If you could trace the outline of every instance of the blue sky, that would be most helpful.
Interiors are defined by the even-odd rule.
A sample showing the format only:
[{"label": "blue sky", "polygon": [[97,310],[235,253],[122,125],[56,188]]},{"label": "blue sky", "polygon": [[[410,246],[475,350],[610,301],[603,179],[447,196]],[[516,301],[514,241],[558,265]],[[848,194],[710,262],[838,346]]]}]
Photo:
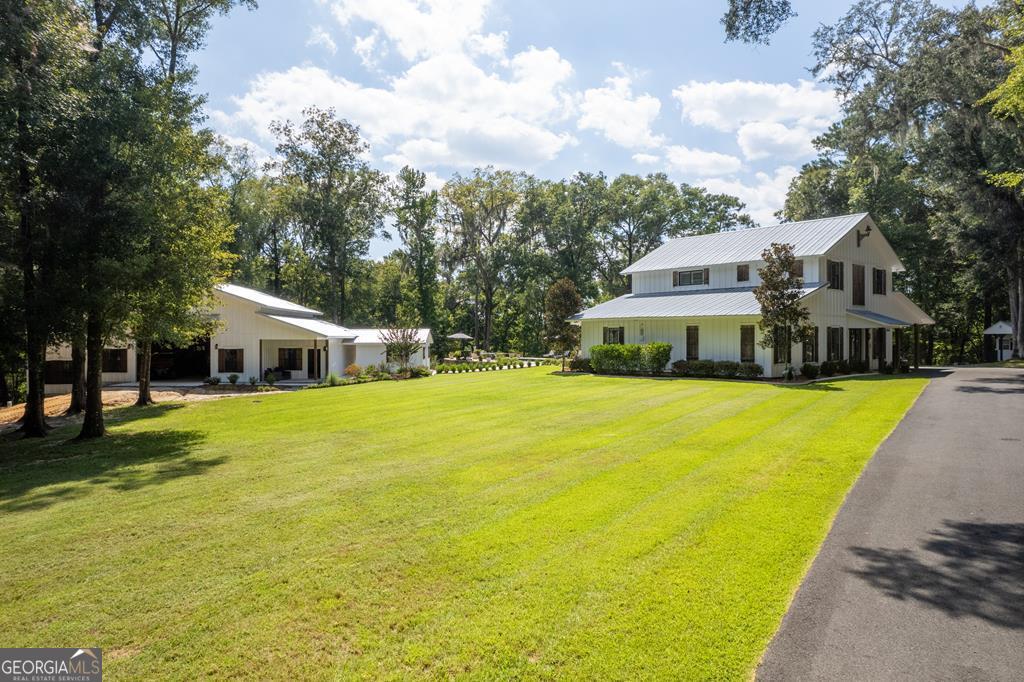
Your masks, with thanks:
[{"label": "blue sky", "polygon": [[[796,170],[814,155],[809,141],[839,116],[839,105],[829,88],[811,77],[811,33],[820,24],[835,21],[850,2],[794,0],[798,14],[766,47],[724,42],[720,20],[725,0],[599,2],[511,0],[262,0],[257,11],[236,10],[214,24],[205,50],[195,56],[211,126],[233,143],[251,145],[259,157],[274,148],[266,126],[274,119],[298,119],[305,105],[331,106],[362,129],[370,144],[373,165],[390,172],[407,163],[425,171],[437,187],[453,173],[488,164],[557,179],[585,169],[610,175],[664,171],[673,179],[740,196],[757,221],[770,223]],[[377,240],[372,255],[381,256],[391,247]]]}]

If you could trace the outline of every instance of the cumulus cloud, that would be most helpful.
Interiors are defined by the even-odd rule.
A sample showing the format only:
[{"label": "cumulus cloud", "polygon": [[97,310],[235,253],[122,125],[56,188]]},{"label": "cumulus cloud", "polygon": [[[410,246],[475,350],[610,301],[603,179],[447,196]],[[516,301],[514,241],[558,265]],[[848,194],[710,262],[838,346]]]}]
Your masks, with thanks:
[{"label": "cumulus cloud", "polygon": [[[354,22],[362,21],[375,25],[394,46],[399,54],[408,61],[436,55],[463,51],[470,40],[481,33],[489,0],[332,0],[331,7],[333,15],[342,26],[351,26]],[[496,47],[495,39],[481,35],[481,39],[493,51]]]},{"label": "cumulus cloud", "polygon": [[592,129],[598,131],[607,139],[625,148],[650,148],[663,144],[664,138],[653,133],[650,127],[660,112],[661,104],[659,99],[646,93],[634,96],[632,89],[632,78],[622,64],[615,64],[621,75],[606,78],[604,87],[584,90],[580,107],[581,114],[577,126],[582,130]]},{"label": "cumulus cloud", "polygon": [[673,90],[673,96],[681,105],[684,120],[697,125],[711,127],[724,132],[736,131],[745,123],[758,121],[795,122],[806,127],[824,127],[839,116],[840,104],[834,92],[813,81],[799,80],[797,84],[757,82],[735,80],[727,82],[704,82],[692,81]]},{"label": "cumulus cloud", "polygon": [[311,65],[296,66],[284,71],[259,74],[249,85],[248,93],[234,99],[234,112],[216,112],[212,117],[229,133],[248,129],[266,138],[269,125],[273,120],[298,119],[306,106],[334,107],[340,115],[359,125],[371,144],[393,148],[385,158],[397,164],[472,166],[482,164],[509,165],[530,168],[554,158],[563,148],[576,142],[571,134],[554,130],[557,123],[567,120],[572,110],[572,94],[565,88],[573,67],[554,50],[530,48],[515,55],[495,71],[482,69],[469,55],[448,53],[422,60],[383,87],[368,87]]},{"label": "cumulus cloud", "polygon": [[364,67],[369,68],[375,68],[379,60],[387,55],[387,48],[380,43],[379,35],[379,31],[373,30],[368,35],[355,37],[353,41],[353,51],[359,58]]},{"label": "cumulus cloud", "polygon": [[733,178],[712,177],[701,180],[696,183],[705,187],[711,192],[731,194],[737,197],[746,204],[746,211],[760,224],[765,225],[778,223],[773,213],[783,208],[789,184],[799,172],[797,168],[788,165],[777,168],[771,173],[760,172],[755,175],[753,182],[746,182]]},{"label": "cumulus cloud", "polygon": [[652,165],[661,161],[661,157],[653,154],[643,153],[637,153],[632,156],[632,160],[636,163],[642,165]]},{"label": "cumulus cloud", "polygon": [[790,128],[780,123],[768,121],[758,121],[744,124],[737,132],[737,141],[745,157],[750,160],[754,160],[772,157],[786,159],[793,159],[813,154],[815,150],[811,140],[821,131],[797,126]]},{"label": "cumulus cloud", "polygon": [[332,55],[336,55],[337,47],[331,35],[321,26],[312,26],[310,35],[306,42],[306,46],[320,46]]},{"label": "cumulus cloud", "polygon": [[665,148],[665,154],[669,168],[687,177],[695,177],[730,175],[740,171],[742,167],[742,161],[734,156],[717,152],[691,148],[680,145],[670,145]]},{"label": "cumulus cloud", "polygon": [[796,84],[759,82],[735,80],[727,82],[704,82],[692,81],[675,89],[672,96],[681,104],[683,122],[712,128],[719,131],[736,133],[736,140],[746,159],[753,160],[775,157],[791,160],[814,153],[812,140],[840,116],[840,104],[833,90],[813,81],[799,80]]}]

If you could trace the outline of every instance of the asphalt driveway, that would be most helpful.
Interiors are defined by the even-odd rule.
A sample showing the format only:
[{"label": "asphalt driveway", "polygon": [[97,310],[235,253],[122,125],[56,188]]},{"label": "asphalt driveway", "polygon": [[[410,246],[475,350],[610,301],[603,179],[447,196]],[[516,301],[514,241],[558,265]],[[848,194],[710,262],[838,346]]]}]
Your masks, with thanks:
[{"label": "asphalt driveway", "polygon": [[760,680],[1024,680],[1024,370],[970,368],[938,373],[909,413],[868,464],[839,513],[833,527],[756,673]]}]

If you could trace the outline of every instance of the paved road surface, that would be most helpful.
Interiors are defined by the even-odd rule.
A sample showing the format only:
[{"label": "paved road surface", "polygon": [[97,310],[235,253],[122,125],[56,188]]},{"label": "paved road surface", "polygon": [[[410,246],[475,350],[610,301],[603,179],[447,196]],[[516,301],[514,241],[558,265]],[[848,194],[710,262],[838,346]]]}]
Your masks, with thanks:
[{"label": "paved road surface", "polygon": [[872,459],[851,492],[756,674],[762,680],[1024,680],[1024,370],[971,368],[944,372],[931,382],[910,412]]}]

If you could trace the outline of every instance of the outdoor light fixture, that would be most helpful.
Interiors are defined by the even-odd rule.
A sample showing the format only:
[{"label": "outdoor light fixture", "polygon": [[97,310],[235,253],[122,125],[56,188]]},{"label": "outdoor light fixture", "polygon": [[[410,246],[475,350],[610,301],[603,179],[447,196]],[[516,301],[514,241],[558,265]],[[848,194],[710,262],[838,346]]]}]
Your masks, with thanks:
[{"label": "outdoor light fixture", "polygon": [[871,232],[871,226],[866,224],[864,233],[861,233],[858,229],[856,233],[857,241],[857,247],[859,248],[863,239],[867,238]]}]

